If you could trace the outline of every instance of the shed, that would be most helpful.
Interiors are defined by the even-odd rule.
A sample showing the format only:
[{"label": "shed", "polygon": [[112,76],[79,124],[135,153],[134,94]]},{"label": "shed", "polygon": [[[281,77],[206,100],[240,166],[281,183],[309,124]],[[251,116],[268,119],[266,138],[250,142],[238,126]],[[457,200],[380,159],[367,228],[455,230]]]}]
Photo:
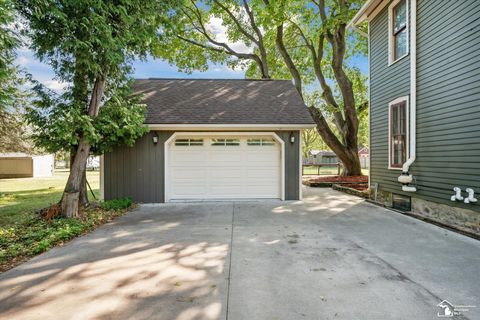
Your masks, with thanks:
[{"label": "shed", "polygon": [[48,177],[53,175],[54,167],[54,154],[40,155],[31,155],[23,153],[0,153],[0,178],[13,178],[36,177]]}]

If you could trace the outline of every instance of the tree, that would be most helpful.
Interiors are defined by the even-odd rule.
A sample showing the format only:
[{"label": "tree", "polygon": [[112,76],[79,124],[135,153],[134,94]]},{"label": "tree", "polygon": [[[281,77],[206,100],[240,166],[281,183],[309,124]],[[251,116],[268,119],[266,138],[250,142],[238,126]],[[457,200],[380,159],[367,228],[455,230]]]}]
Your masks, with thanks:
[{"label": "tree", "polygon": [[132,97],[128,77],[131,71],[129,64],[136,57],[145,58],[159,43],[155,40],[159,35],[158,31],[168,20],[167,14],[171,3],[167,1],[143,0],[98,1],[76,0],[17,0],[17,8],[26,21],[24,32],[30,39],[32,48],[41,60],[51,65],[58,80],[69,84],[64,93],[57,95],[37,85],[35,89],[39,97],[29,111],[27,117],[29,121],[37,130],[33,137],[36,144],[50,151],[71,151],[73,156],[70,172],[61,201],[62,214],[69,217],[77,216],[83,201],[82,191],[85,181],[86,162],[90,153],[101,153],[110,149],[115,145],[125,143],[130,145],[145,132],[142,124],[144,119],[144,110],[138,103],[138,97]]},{"label": "tree", "polygon": [[19,74],[18,67],[13,64],[16,57],[15,50],[19,45],[20,43],[19,39],[13,28],[14,20],[14,7],[12,1],[8,0],[2,0],[0,3],[0,110],[5,109],[13,104],[19,93],[18,86],[21,84],[22,80]]},{"label": "tree", "polygon": [[31,154],[37,152],[28,138],[28,129],[25,125],[23,117],[22,106],[15,103],[12,105],[7,107],[3,110],[0,109],[0,153],[23,152]]},{"label": "tree", "polygon": [[[171,33],[177,36],[177,40],[171,41],[169,48],[187,54],[180,57],[162,52],[181,68],[188,70],[199,68],[206,68],[208,59],[215,61],[224,61],[234,66],[241,65],[247,69],[247,76],[265,78],[291,78],[298,92],[308,104],[306,95],[318,90],[321,99],[317,99],[316,103],[309,105],[309,110],[316,124],[316,128],[323,140],[337,155],[343,163],[343,175],[361,175],[361,170],[358,151],[359,114],[365,114],[367,107],[366,99],[360,99],[355,90],[362,90],[366,85],[352,80],[352,76],[359,78],[358,71],[348,66],[345,59],[366,52],[365,40],[347,33],[346,25],[360,5],[360,0],[349,1],[343,0],[300,0],[292,1],[250,0],[238,0],[218,1],[205,1],[201,3],[186,0],[181,10],[177,11],[178,23]],[[219,41],[210,26],[212,19],[220,19],[227,30],[225,41]],[[232,54],[232,43],[242,41],[249,50],[247,55]]]},{"label": "tree", "polygon": [[309,152],[316,149],[321,150],[326,150],[330,149],[328,147],[323,141],[316,130],[317,129],[307,129],[302,131],[302,153],[304,158],[307,158],[309,156]]}]

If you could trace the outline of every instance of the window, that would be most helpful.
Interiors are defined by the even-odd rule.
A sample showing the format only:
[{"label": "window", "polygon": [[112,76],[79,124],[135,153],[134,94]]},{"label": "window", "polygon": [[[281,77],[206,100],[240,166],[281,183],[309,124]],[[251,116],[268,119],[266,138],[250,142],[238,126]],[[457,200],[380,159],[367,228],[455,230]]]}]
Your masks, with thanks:
[{"label": "window", "polygon": [[392,193],[392,206],[393,208],[404,212],[407,212],[411,211],[411,197]]},{"label": "window", "polygon": [[176,139],[175,142],[175,146],[203,146],[203,139]]},{"label": "window", "polygon": [[251,139],[248,139],[247,141],[247,145],[252,146],[271,146],[275,144],[275,142],[273,139],[259,138],[255,138]]},{"label": "window", "polygon": [[403,97],[392,101],[389,105],[389,115],[390,119],[389,126],[389,169],[400,169],[407,158],[408,130],[407,124],[408,120],[407,97]]},{"label": "window", "polygon": [[211,145],[214,146],[239,146],[240,144],[240,143],[239,139],[225,139],[222,138],[218,139],[212,139],[212,141]]},{"label": "window", "polygon": [[398,0],[393,2],[389,9],[389,53],[389,59],[390,65],[408,54],[408,19],[407,12],[408,14],[407,0]]}]

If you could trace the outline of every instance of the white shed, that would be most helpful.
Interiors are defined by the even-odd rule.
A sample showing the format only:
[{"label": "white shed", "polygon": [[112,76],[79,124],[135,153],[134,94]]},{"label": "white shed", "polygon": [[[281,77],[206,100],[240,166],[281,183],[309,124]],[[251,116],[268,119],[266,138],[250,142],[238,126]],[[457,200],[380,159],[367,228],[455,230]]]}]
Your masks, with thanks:
[{"label": "white shed", "polygon": [[42,155],[30,155],[23,153],[0,153],[0,178],[12,178],[35,177],[49,177],[53,175],[54,165],[54,154]]}]

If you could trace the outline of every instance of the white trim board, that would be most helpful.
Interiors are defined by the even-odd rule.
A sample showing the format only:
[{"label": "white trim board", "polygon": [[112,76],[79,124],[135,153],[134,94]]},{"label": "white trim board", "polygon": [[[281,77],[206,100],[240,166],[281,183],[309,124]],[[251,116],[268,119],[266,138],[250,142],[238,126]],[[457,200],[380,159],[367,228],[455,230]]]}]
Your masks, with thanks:
[{"label": "white trim board", "polygon": [[391,157],[392,153],[391,136],[391,112],[392,106],[401,102],[405,101],[406,105],[405,107],[407,124],[406,125],[406,159],[408,159],[410,155],[409,148],[410,144],[409,141],[410,127],[409,96],[402,96],[388,103],[388,167],[386,167],[390,170],[402,170],[402,167],[391,167]]},{"label": "white trim board", "polygon": [[172,142],[175,138],[185,136],[210,136],[214,135],[231,136],[270,136],[274,138],[280,145],[281,157],[281,174],[281,190],[280,194],[283,202],[285,199],[285,142],[274,132],[198,132],[192,131],[194,132],[175,132],[165,141],[164,146],[164,202],[170,202],[170,192],[169,188],[170,184],[169,163],[169,147]]},{"label": "white trim board", "polygon": [[348,27],[353,26],[355,27],[366,21],[369,22],[379,14],[384,7],[388,4],[390,0],[368,0],[360,9],[357,13],[351,20],[348,24]]},{"label": "white trim board", "polygon": [[99,180],[100,188],[100,199],[103,200],[104,200],[104,188],[105,184],[104,179],[105,174],[104,169],[104,155],[101,155],[100,158],[100,182]]},{"label": "white trim board", "polygon": [[388,65],[390,66],[401,60],[409,55],[410,49],[409,41],[410,31],[410,25],[409,21],[410,17],[409,8],[409,1],[405,0],[406,8],[406,53],[400,57],[394,60],[394,54],[395,48],[394,50],[393,31],[393,8],[397,5],[403,0],[395,0],[388,6]]}]

